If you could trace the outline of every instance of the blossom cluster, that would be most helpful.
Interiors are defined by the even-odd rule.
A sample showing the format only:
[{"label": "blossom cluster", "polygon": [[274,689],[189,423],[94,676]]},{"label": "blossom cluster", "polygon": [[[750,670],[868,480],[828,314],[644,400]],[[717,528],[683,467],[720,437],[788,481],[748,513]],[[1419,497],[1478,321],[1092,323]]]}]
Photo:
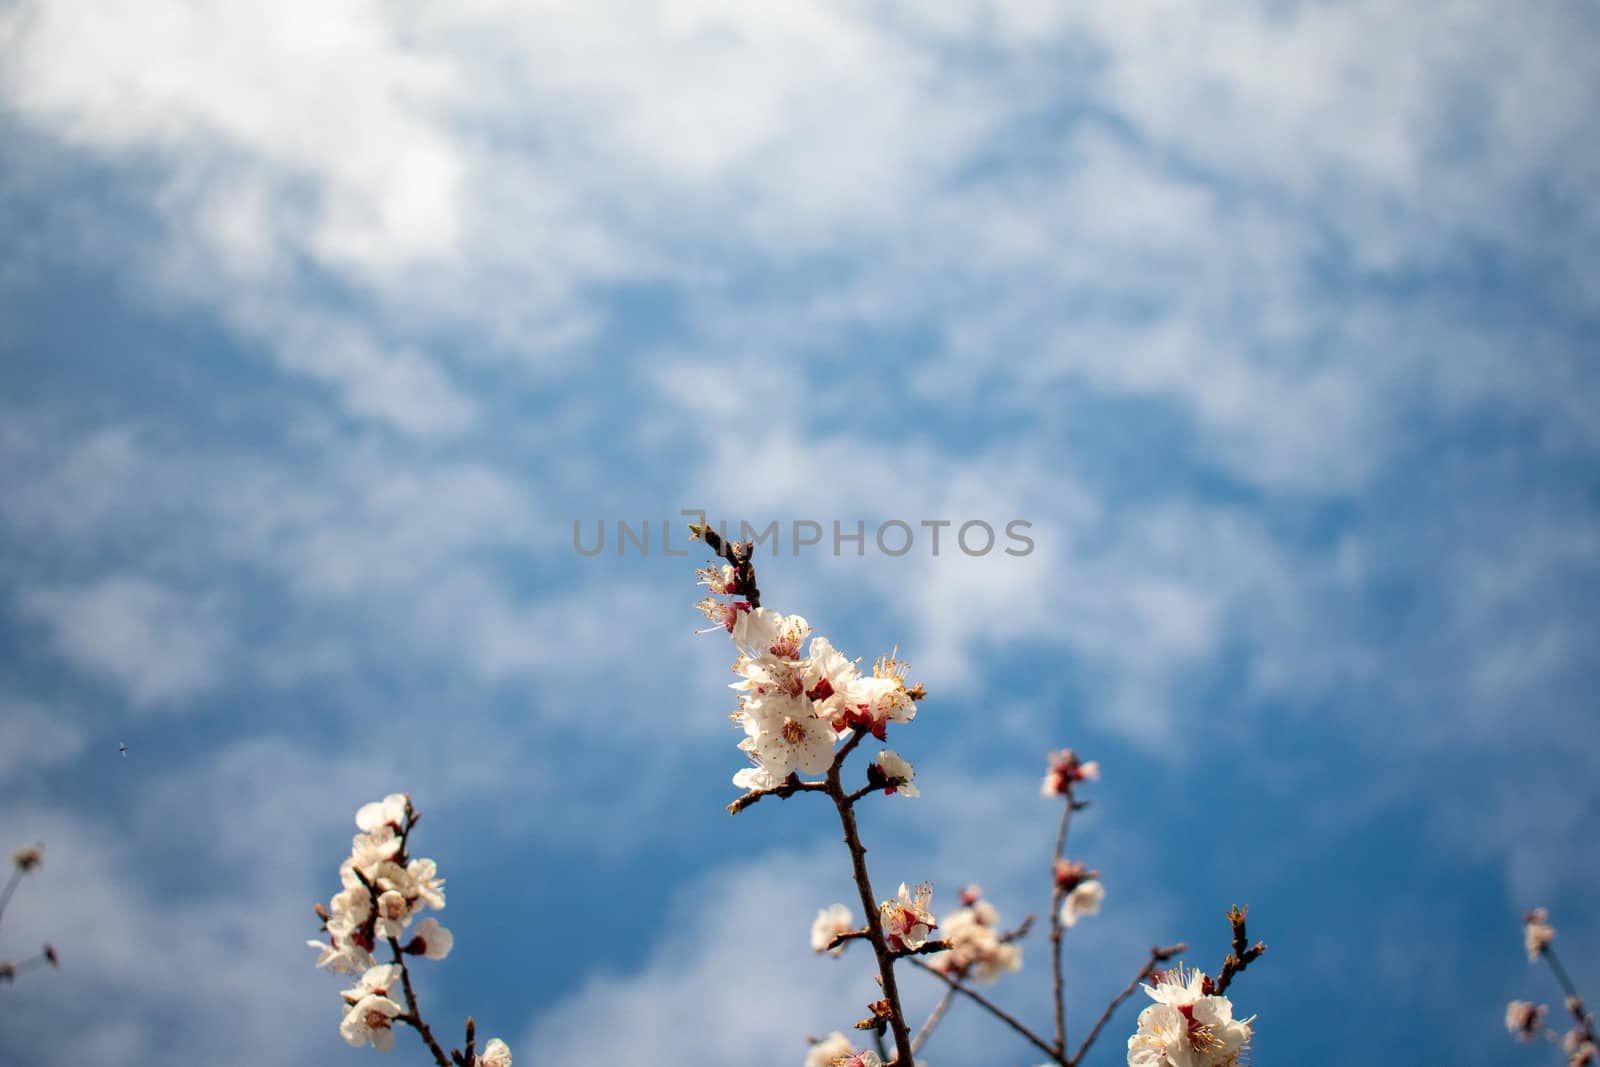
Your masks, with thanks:
[{"label": "blossom cluster", "polygon": [[999,927],[998,909],[982,897],[982,889],[974,884],[962,893],[962,907],[945,915],[940,921],[941,938],[950,945],[950,950],[932,955],[927,962],[931,969],[955,979],[972,977],[981,982],[993,982],[1003,974],[1019,971],[1022,961],[1021,950]]},{"label": "blossom cluster", "polygon": [[[799,615],[785,615],[737,597],[744,591],[739,571],[729,564],[700,571],[701,580],[714,595],[699,602],[703,614],[729,634],[738,651],[733,667],[740,704],[731,719],[746,733],[739,745],[753,764],[734,777],[734,784],[746,790],[775,789],[797,773],[822,774],[830,769],[838,739],[860,728],[884,741],[889,724],[912,722],[923,689],[905,684],[906,664],[890,655],[879,659],[868,675],[821,635],[812,636],[810,624]],[[874,764],[875,782],[887,791],[915,797],[912,765],[887,749]]]},{"label": "blossom cluster", "polygon": [[[43,860],[43,844],[36,844],[18,848],[12,852],[12,872],[0,893],[0,915],[9,903],[11,896],[23,878],[40,867]],[[38,955],[17,963],[0,959],[0,983],[8,983],[16,980],[18,976],[35,967],[46,964],[52,967],[59,967],[60,961],[56,950],[51,944],[45,943]]]},{"label": "blossom cluster", "polygon": [[[1062,1067],[1079,1062],[1100,1029],[1099,1024],[1069,1058],[1064,1020],[1060,947],[1064,931],[1100,909],[1105,893],[1098,872],[1062,855],[1073,813],[1087,806],[1074,795],[1078,786],[1099,779],[1100,766],[1065,748],[1051,753],[1040,793],[1064,800],[1052,867],[1051,945],[1056,1027],[1052,1043],[971,990],[968,982],[991,982],[1022,967],[1018,940],[1027,934],[1032,915],[1014,931],[1001,931],[997,911],[974,885],[961,894],[960,907],[935,919],[931,884],[900,885],[896,897],[875,905],[853,806],[871,792],[916,797],[915,768],[895,751],[884,747],[866,767],[866,785],[852,791],[840,783],[841,763],[867,735],[886,742],[889,726],[913,722],[924,690],[905,684],[906,666],[892,654],[877,661],[869,676],[802,618],[763,608],[751,561],[752,543],[731,542],[702,523],[692,529],[726,562],[698,572],[710,595],[698,603],[702,613],[735,644],[738,705],[730,719],[745,734],[738,745],[752,764],[732,779],[746,794],[728,807],[735,814],[768,795],[786,798],[804,791],[826,792],[838,810],[866,917],[862,927],[843,903],[819,910],[809,931],[812,950],[837,955],[854,939],[872,943],[883,993],[855,1029],[875,1032],[879,1050],[860,1050],[840,1031],[812,1043],[804,1067],[879,1067],[887,1053],[886,1032],[893,1030],[896,1063],[909,1063],[960,992],[996,1016]],[[1252,1019],[1234,1020],[1231,1002],[1222,994],[1232,977],[1265,951],[1264,944],[1247,945],[1242,908],[1229,912],[1235,941],[1216,982],[1198,971],[1161,973],[1145,990],[1156,1003],[1144,1011],[1128,1044],[1129,1067],[1235,1067],[1250,1044]],[[911,965],[939,976],[949,988],[914,1038],[899,999],[895,963],[908,957]],[[1102,1025],[1144,978],[1185,946],[1153,949],[1149,964],[1107,1010]]]},{"label": "blossom cluster", "polygon": [[[354,818],[359,832],[352,840],[351,854],[339,866],[342,889],[316,911],[323,921],[324,939],[306,942],[319,953],[315,966],[359,977],[343,992],[344,1012],[339,1033],[352,1046],[370,1044],[384,1052],[392,1048],[394,1024],[404,1023],[421,1028],[407,981],[404,956],[443,960],[453,948],[453,935],[431,915],[412,925],[420,912],[445,908],[444,882],[433,859],[409,857],[406,842],[417,817],[408,795],[398,792],[359,808]],[[511,1067],[511,1053],[502,1041],[493,1038],[474,1059],[474,1067]],[[373,955],[380,943],[389,945],[394,959],[380,965]]]},{"label": "blossom cluster", "polygon": [[[1574,1024],[1560,1037],[1560,1046],[1569,1067],[1586,1067],[1600,1062],[1600,1042],[1596,1036],[1594,1016],[1590,1015],[1572,983],[1571,977],[1559,963],[1552,948],[1556,935],[1545,908],[1535,908],[1523,916],[1524,946],[1530,963],[1543,960],[1549,964],[1565,994],[1565,1007]],[[1544,1028],[1548,1007],[1514,999],[1507,1005],[1504,1022],[1508,1032],[1520,1041],[1533,1042],[1544,1036],[1554,1040],[1557,1034]]]},{"label": "blossom cluster", "polygon": [[1234,1020],[1231,1001],[1225,996],[1207,994],[1208,978],[1202,971],[1185,969],[1181,966],[1158,975],[1155,982],[1142,988],[1154,1002],[1139,1014],[1136,1033],[1128,1039],[1128,1067],[1237,1067],[1249,1046],[1254,1018]]}]

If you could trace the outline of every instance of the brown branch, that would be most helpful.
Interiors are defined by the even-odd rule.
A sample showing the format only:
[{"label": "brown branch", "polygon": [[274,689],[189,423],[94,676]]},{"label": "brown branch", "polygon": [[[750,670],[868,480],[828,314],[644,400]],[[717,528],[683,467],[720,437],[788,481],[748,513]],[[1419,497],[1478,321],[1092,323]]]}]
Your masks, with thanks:
[{"label": "brown branch", "polygon": [[1054,1049],[1058,1059],[1065,1051],[1067,1036],[1062,961],[1063,924],[1060,914],[1064,892],[1055,871],[1063,857],[1072,814],[1075,809],[1070,789],[1066,792],[1066,796],[1055,842],[1051,867],[1052,885],[1052,897],[1050,913],[1050,930],[1052,961],[1054,1020]]},{"label": "brown branch", "polygon": [[772,788],[751,790],[726,806],[730,815],[736,815],[768,796],[776,796],[782,799],[786,799],[798,792],[811,791],[827,791],[826,783],[820,782],[803,781],[793,777],[786,782]]},{"label": "brown branch", "polygon": [[707,523],[691,523],[690,527],[691,537],[698,537],[716,554],[733,566],[740,596],[747,600],[753,609],[761,606],[760,596],[751,559],[754,547],[753,542],[742,542],[725,539]]},{"label": "brown branch", "polygon": [[1011,930],[1003,932],[997,936],[1000,943],[1010,943],[1027,938],[1037,917],[1030,912],[1019,925]]},{"label": "brown branch", "polygon": [[1065,1060],[1040,1037],[1014,1017],[968,986],[919,960],[912,959],[912,965],[936,976],[952,990],[969,998],[1000,1020],[1046,1055],[1056,1064],[1066,1064]]},{"label": "brown branch", "polygon": [[1148,961],[1127,986],[1110,1002],[1076,1052],[1066,1061],[1069,1067],[1076,1067],[1120,1006],[1136,991],[1140,984],[1152,975],[1160,964],[1187,950],[1187,944],[1181,943],[1166,947],[1152,947]]},{"label": "brown branch", "polygon": [[894,1037],[896,1056],[892,1062],[904,1067],[912,1067],[913,1057],[912,1040],[901,1003],[894,971],[895,956],[888,947],[866,864],[866,850],[861,841],[854,813],[839,779],[843,762],[865,736],[865,731],[858,727],[836,755],[827,775],[827,792],[834,801],[840,820],[844,841],[850,851],[854,878],[865,914],[869,939],[876,957],[884,996],[889,1008],[889,1025]]},{"label": "brown branch", "polygon": [[403,990],[406,1000],[407,1014],[397,1017],[403,1022],[413,1027],[419,1034],[440,1067],[452,1067],[450,1060],[434,1038],[428,1025],[421,1017],[409,974],[398,939],[391,937],[387,939],[393,954],[393,963],[400,965]]},{"label": "brown branch", "polygon": [[1595,1034],[1593,1017],[1588,1014],[1583,1001],[1569,973],[1554,952],[1552,946],[1546,945],[1541,952],[1562,990],[1564,994],[1567,1009],[1587,1040],[1592,1043],[1600,1044]]},{"label": "brown branch", "polygon": [[1232,951],[1225,959],[1217,979],[1213,982],[1208,978],[1203,984],[1203,992],[1212,995],[1221,995],[1226,991],[1234,977],[1243,971],[1266,951],[1267,946],[1261,941],[1247,947],[1246,918],[1248,907],[1232,906],[1229,911],[1228,916],[1232,929]]},{"label": "brown branch", "polygon": [[0,917],[3,917],[4,911],[26,872],[22,865],[15,865],[13,870],[3,890],[0,890]]},{"label": "brown branch", "polygon": [[827,952],[836,949],[853,940],[864,939],[870,939],[870,930],[864,929],[845,931],[835,936],[820,951]]}]

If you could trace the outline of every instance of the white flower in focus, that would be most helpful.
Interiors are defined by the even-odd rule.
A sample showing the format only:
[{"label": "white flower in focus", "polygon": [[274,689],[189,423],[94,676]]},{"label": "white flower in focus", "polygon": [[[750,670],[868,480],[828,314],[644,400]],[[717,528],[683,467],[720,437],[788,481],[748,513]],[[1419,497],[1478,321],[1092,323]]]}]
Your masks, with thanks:
[{"label": "white flower in focus", "polygon": [[837,736],[828,723],[806,713],[798,707],[800,701],[774,701],[769,703],[747,705],[745,725],[748,736],[741,746],[753,755],[774,781],[780,782],[796,771],[812,774],[822,774],[831,767]]},{"label": "white flower in focus", "polygon": [[887,783],[885,793],[891,795],[897,793],[907,797],[920,797],[920,790],[912,783],[915,776],[914,766],[892,750],[884,749],[878,753],[876,761],[879,772]]},{"label": "white flower in focus", "polygon": [[1146,985],[1143,990],[1157,1002],[1140,1013],[1137,1032],[1128,1040],[1128,1067],[1237,1067],[1251,1037],[1251,1020],[1234,1021],[1229,998],[1201,993],[1206,976],[1198,970],[1186,971],[1181,967],[1158,975],[1154,985]]},{"label": "white flower in focus", "polygon": [[917,887],[914,895],[905,883],[900,884],[897,901],[885,901],[880,904],[880,919],[888,946],[894,952],[914,951],[927,942],[932,930],[938,926],[929,909],[932,893],[931,884],[924,882]]},{"label": "white flower in focus", "polygon": [[817,713],[820,717],[833,718],[833,708],[843,699],[841,695],[857,682],[860,676],[855,663],[833,647],[826,637],[818,636],[811,639],[808,658],[803,665],[804,683],[807,696],[819,705]]},{"label": "white flower in focus", "polygon": [[[831,703],[833,727],[841,733],[853,728],[867,729],[879,740],[885,739],[888,724],[910,722],[916,717],[916,701],[903,682],[907,663],[891,657],[881,657],[874,666],[874,675],[856,680],[845,687]],[[914,692],[922,693],[919,686]]]},{"label": "white flower in focus", "polygon": [[434,918],[430,917],[425,919],[419,924],[405,950],[408,954],[421,954],[432,960],[440,960],[446,957],[453,946],[453,935]]},{"label": "white flower in focus", "polygon": [[1537,1038],[1547,1010],[1543,1005],[1536,1006],[1528,1001],[1513,1000],[1506,1005],[1505,1024],[1508,1031],[1522,1041],[1531,1042]]},{"label": "white flower in focus", "polygon": [[432,859],[421,858],[410,861],[405,870],[410,889],[404,894],[410,899],[413,910],[420,910],[423,906],[438,910],[445,908],[445,899],[443,889],[446,881],[437,877],[437,865]]},{"label": "white flower in focus", "polygon": [[1067,927],[1073,927],[1079,919],[1085,916],[1098,914],[1105,892],[1102,883],[1092,879],[1080,883],[1068,893],[1062,905],[1060,917],[1062,924]]},{"label": "white flower in focus", "polygon": [[380,940],[398,938],[410,920],[410,907],[402,894],[393,890],[387,890],[378,897],[374,925],[374,936]]},{"label": "white flower in focus", "polygon": [[809,624],[800,616],[782,616],[778,612],[762,607],[739,612],[730,632],[734,642],[754,657],[769,653],[787,659],[798,658],[800,645],[809,631]]},{"label": "white flower in focus", "polygon": [[483,1052],[476,1057],[476,1067],[512,1067],[512,1055],[508,1046],[501,1040],[496,1038],[490,1040],[484,1048]]},{"label": "white flower in focus", "polygon": [[1556,932],[1548,922],[1548,914],[1545,908],[1537,908],[1524,915],[1525,931],[1525,946],[1530,962],[1535,961],[1544,954],[1545,950],[1553,940]]},{"label": "white flower in focus", "polygon": [[[826,908],[819,910],[811,928],[810,940],[813,951],[819,953],[828,949],[829,944],[837,937],[854,929],[852,914],[847,906],[841,903],[835,903]],[[842,953],[844,945],[840,944],[831,950],[831,954],[836,956]]]},{"label": "white flower in focus", "polygon": [[741,769],[732,777],[732,784],[736,787],[747,792],[768,790],[775,786],[772,776],[763,768],[756,766]]},{"label": "white flower in focus", "polygon": [[702,568],[697,569],[698,584],[706,585],[710,593],[720,596],[732,596],[743,592],[734,567],[728,563],[718,567]]},{"label": "white flower in focus", "polygon": [[399,1004],[385,996],[367,995],[349,1008],[340,1026],[340,1033],[349,1045],[358,1046],[369,1042],[380,1051],[389,1051],[393,1043],[392,1020],[403,1013]]},{"label": "white flower in focus", "polygon": [[841,1032],[835,1030],[828,1037],[814,1043],[808,1051],[803,1067],[830,1067],[841,1060],[847,1060],[856,1054],[856,1049],[848,1038]]},{"label": "white flower in focus", "polygon": [[714,626],[698,632],[704,633],[719,628],[723,629],[732,634],[740,618],[751,611],[752,606],[749,601],[720,601],[711,597],[700,600],[696,605]]},{"label": "white flower in focus", "polygon": [[371,832],[382,826],[390,826],[395,832],[404,829],[407,810],[409,806],[409,796],[403,793],[388,794],[381,802],[374,802],[363,805],[357,812],[355,818],[356,824],[361,831]]}]

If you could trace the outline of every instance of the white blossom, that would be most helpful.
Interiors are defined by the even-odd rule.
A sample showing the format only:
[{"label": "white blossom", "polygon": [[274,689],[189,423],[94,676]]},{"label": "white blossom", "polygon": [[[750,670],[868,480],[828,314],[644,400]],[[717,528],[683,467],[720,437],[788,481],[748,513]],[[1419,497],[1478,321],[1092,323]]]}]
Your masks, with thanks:
[{"label": "white blossom", "polygon": [[776,784],[767,770],[759,766],[751,766],[743,769],[735,774],[732,779],[732,784],[743,791],[763,791],[773,788]]},{"label": "white blossom", "polygon": [[1186,971],[1181,967],[1157,976],[1155,984],[1143,986],[1146,993],[1156,1002],[1140,1013],[1137,1030],[1127,1043],[1129,1067],[1237,1067],[1250,1041],[1252,1020],[1233,1020],[1231,1001],[1225,997],[1201,993],[1206,976],[1198,970]]},{"label": "white blossom", "polygon": [[848,1061],[857,1051],[852,1043],[842,1032],[834,1031],[827,1037],[814,1043],[810,1048],[806,1056],[803,1067],[831,1067],[841,1060]]},{"label": "white blossom", "polygon": [[896,952],[914,951],[927,942],[931,933],[938,925],[928,908],[931,901],[932,886],[922,882],[913,893],[906,884],[901,883],[896,901],[885,901],[880,904],[880,919],[889,949]]},{"label": "white blossom", "polygon": [[370,954],[345,936],[331,934],[328,941],[309,940],[306,944],[320,951],[315,967],[326,968],[336,973],[359,973],[373,966],[373,960]]},{"label": "white blossom", "polygon": [[1548,922],[1548,914],[1545,908],[1537,908],[1524,915],[1525,929],[1525,946],[1530,962],[1535,961],[1544,953],[1549,944],[1553,941],[1556,931]]},{"label": "white blossom", "polygon": [[405,894],[411,902],[412,911],[417,911],[424,907],[440,910],[445,907],[445,898],[443,888],[446,880],[437,877],[437,866],[435,861],[423,857],[410,861],[405,870],[410,889]]},{"label": "white blossom", "polygon": [[827,722],[816,718],[799,707],[799,702],[788,698],[759,703],[751,703],[745,717],[746,739],[739,745],[754,757],[774,781],[781,782],[792,773],[823,774],[831,767],[837,736]]},{"label": "white blossom", "polygon": [[949,951],[934,954],[927,962],[930,967],[953,978],[972,976],[983,982],[992,982],[1002,974],[1019,970],[1021,965],[1021,951],[1015,944],[1001,941],[996,926],[998,916],[993,906],[982,900],[975,900],[972,904],[948,914],[940,920],[941,938],[952,945]]},{"label": "white blossom", "polygon": [[1068,893],[1062,905],[1060,917],[1062,924],[1067,927],[1073,927],[1081,917],[1098,914],[1105,894],[1103,884],[1097,880],[1091,879],[1080,883]]},{"label": "white blossom", "polygon": [[392,938],[398,938],[410,921],[410,908],[403,895],[393,889],[381,893],[376,903],[376,913],[374,921],[374,937],[380,941]]},{"label": "white blossom", "polygon": [[920,790],[912,783],[916,773],[913,765],[892,750],[884,749],[878,753],[876,760],[879,771],[887,783],[885,794],[899,794],[906,797],[920,797]]},{"label": "white blossom", "polygon": [[398,964],[373,965],[365,970],[355,986],[343,993],[346,1003],[352,1005],[369,996],[386,996],[401,981],[402,969]]},{"label": "white blossom", "polygon": [[496,1038],[490,1040],[476,1059],[476,1067],[512,1067],[512,1055],[510,1049],[501,1039]]},{"label": "white blossom", "polygon": [[433,917],[428,917],[418,924],[412,939],[407,946],[406,951],[415,954],[422,954],[433,960],[440,960],[446,957],[453,946],[453,934]]},{"label": "white blossom", "polygon": [[380,1051],[388,1051],[393,1043],[392,1020],[404,1012],[399,1004],[386,996],[370,995],[363,997],[349,1008],[340,1026],[340,1033],[349,1045],[358,1046],[369,1042]]},{"label": "white blossom", "polygon": [[365,804],[356,812],[355,821],[359,829],[370,833],[385,824],[397,832],[404,828],[409,802],[408,794],[394,793],[385,797],[382,801]]},{"label": "white blossom", "polygon": [[[841,903],[834,903],[828,907],[819,910],[811,928],[810,941],[814,952],[824,952],[835,938],[854,929],[853,917],[848,907]],[[844,945],[840,944],[831,950],[833,955],[837,956],[843,951]]]},{"label": "white blossom", "polygon": [[1050,768],[1042,783],[1041,794],[1047,796],[1069,795],[1077,782],[1099,780],[1100,768],[1097,761],[1081,762],[1073,749],[1063,749],[1050,753]]},{"label": "white blossom", "polygon": [[1537,1006],[1527,1001],[1513,1000],[1506,1007],[1505,1024],[1508,1031],[1522,1041],[1531,1042],[1537,1038],[1547,1010],[1543,1005]]}]

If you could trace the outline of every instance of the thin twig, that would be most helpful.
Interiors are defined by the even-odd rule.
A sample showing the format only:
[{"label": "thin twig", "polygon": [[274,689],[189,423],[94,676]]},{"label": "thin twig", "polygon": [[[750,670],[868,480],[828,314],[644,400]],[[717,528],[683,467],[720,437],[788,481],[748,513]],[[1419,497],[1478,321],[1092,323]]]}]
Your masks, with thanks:
[{"label": "thin twig", "polygon": [[781,785],[769,788],[752,790],[742,795],[726,807],[730,815],[736,815],[768,796],[776,796],[784,800],[798,792],[813,791],[827,791],[827,786],[824,782],[802,781],[796,778],[792,778]]},{"label": "thin twig", "polygon": [[1152,947],[1148,961],[1128,985],[1110,1002],[1076,1052],[1066,1061],[1069,1067],[1076,1067],[1120,1006],[1136,991],[1140,984],[1152,975],[1160,964],[1185,951],[1188,946],[1184,943],[1166,947]]},{"label": "thin twig", "polygon": [[0,893],[0,917],[3,917],[3,913],[25,872],[21,865],[15,865],[4,889]]},{"label": "thin twig", "polygon": [[972,1000],[1000,1020],[1046,1055],[1056,1064],[1065,1064],[1065,1060],[1040,1037],[1014,1017],[968,986],[919,960],[912,959],[912,965],[936,976],[954,991],[958,992]]},{"label": "thin twig", "polygon": [[1264,942],[1258,941],[1254,946],[1247,946],[1246,918],[1249,906],[1241,907],[1236,905],[1230,908],[1228,916],[1232,930],[1231,952],[1225,959],[1218,976],[1214,982],[1208,978],[1202,983],[1203,992],[1209,995],[1221,995],[1226,991],[1234,977],[1265,952],[1267,947]]},{"label": "thin twig", "polygon": [[942,1020],[955,996],[956,989],[952,987],[947,989],[913,1039],[912,1044],[913,1053],[920,1051],[922,1047]]},{"label": "thin twig", "polygon": [[1569,973],[1554,952],[1552,947],[1547,944],[1541,952],[1564,993],[1568,1010],[1583,1032],[1585,1039],[1593,1043],[1600,1044],[1593,1027],[1594,1020],[1587,1012],[1582,999]]},{"label": "thin twig", "polygon": [[691,536],[700,538],[716,554],[733,566],[739,593],[754,609],[761,606],[760,592],[757,585],[751,558],[754,546],[752,542],[742,542],[725,539],[707,523],[690,524]]},{"label": "thin twig", "polygon": [[393,962],[401,967],[402,986],[406,1000],[407,1014],[399,1018],[417,1031],[440,1067],[451,1067],[450,1060],[434,1038],[428,1025],[421,1017],[409,974],[398,939],[391,937],[387,939],[393,953]]},{"label": "thin twig", "polygon": [[861,841],[854,813],[840,782],[841,768],[846,758],[862,741],[866,732],[858,727],[837,753],[827,775],[827,792],[835,802],[845,842],[851,854],[853,874],[865,915],[869,937],[877,960],[884,997],[889,1006],[889,1025],[895,1038],[896,1058],[892,1061],[904,1067],[912,1067],[911,1035],[905,1017],[894,973],[895,956],[888,948],[866,864],[866,850]]}]

